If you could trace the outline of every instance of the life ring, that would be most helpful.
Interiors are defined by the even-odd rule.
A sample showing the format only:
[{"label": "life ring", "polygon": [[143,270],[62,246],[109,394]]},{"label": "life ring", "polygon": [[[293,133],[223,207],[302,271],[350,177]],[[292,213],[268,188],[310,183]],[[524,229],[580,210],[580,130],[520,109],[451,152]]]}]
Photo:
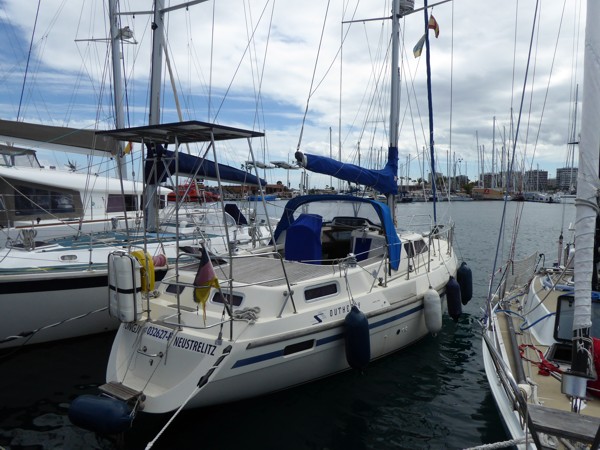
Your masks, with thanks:
[{"label": "life ring", "polygon": [[484,189],[484,194],[489,194],[489,189],[485,188],[487,189]]},{"label": "life ring", "polygon": [[141,276],[141,291],[146,292],[153,291],[155,286],[155,271],[154,267],[153,258],[147,253],[142,250],[136,250],[131,252],[131,255],[135,257],[141,266],[140,270]]}]

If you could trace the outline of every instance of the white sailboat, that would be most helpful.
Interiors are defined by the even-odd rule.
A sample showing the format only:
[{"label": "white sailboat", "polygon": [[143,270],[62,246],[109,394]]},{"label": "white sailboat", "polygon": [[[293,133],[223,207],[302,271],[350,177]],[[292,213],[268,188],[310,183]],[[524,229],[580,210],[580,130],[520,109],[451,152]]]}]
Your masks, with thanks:
[{"label": "white sailboat", "polygon": [[584,62],[584,85],[576,210],[575,243],[563,253],[561,249],[557,265],[536,269],[536,255],[522,262],[511,262],[502,272],[506,274],[491,300],[484,318],[483,343],[483,356],[486,373],[493,396],[511,438],[510,444],[526,449],[559,448],[597,448],[600,441],[600,404],[597,377],[600,312],[597,277],[597,245],[593,238],[598,232],[598,206],[600,130],[597,125],[600,119],[598,75],[600,71],[600,36],[595,21],[600,14],[600,4],[588,0]]},{"label": "white sailboat", "polygon": [[[101,386],[102,396],[81,396],[71,404],[69,416],[74,424],[110,434],[127,430],[137,412],[161,413],[234,401],[282,390],[354,368],[363,369],[370,361],[396,352],[441,329],[443,307],[439,296],[447,295],[460,304],[460,287],[455,278],[459,264],[452,247],[454,227],[437,224],[427,233],[400,232],[394,227],[393,212],[386,204],[372,199],[341,195],[301,195],[289,201],[273,235],[272,245],[259,251],[211,258],[202,249],[195,264],[178,265],[167,273],[154,296],[143,299],[143,315],[120,326],[108,361],[106,385]],[[194,121],[119,130],[104,133],[118,139],[143,142],[151,148],[191,141],[209,142],[215,156],[219,140],[258,137],[260,133]],[[362,170],[361,183],[388,194],[388,201],[395,207],[398,115],[397,94],[393,91],[388,162],[385,169],[372,172]],[[412,2],[393,1],[393,54],[398,55],[399,17],[413,10]],[[298,152],[295,157],[310,170],[318,170],[316,166],[337,163]],[[393,86],[398,86],[397,58],[392,65]],[[122,299],[124,309],[139,299],[131,296]],[[351,178],[358,172],[355,166],[345,165]]]}]

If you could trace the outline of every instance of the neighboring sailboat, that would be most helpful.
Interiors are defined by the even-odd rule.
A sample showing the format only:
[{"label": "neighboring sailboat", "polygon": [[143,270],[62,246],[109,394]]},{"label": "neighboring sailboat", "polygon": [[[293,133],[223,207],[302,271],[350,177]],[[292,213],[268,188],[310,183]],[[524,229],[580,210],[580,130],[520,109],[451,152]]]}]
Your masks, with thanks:
[{"label": "neighboring sailboat", "polygon": [[[146,275],[145,291],[152,291],[167,269],[177,259],[187,258],[181,249],[193,252],[201,245],[213,254],[234,253],[241,248],[253,248],[270,240],[268,224],[242,222],[239,210],[230,215],[224,206],[221,210],[182,209],[176,192],[175,203],[167,204],[167,194],[173,190],[158,186],[151,203],[144,197],[144,183],[103,177],[100,189],[85,190],[90,184],[88,175],[41,169],[32,151],[4,148],[3,153],[6,167],[0,167],[0,203],[8,245],[0,249],[0,309],[8,312],[0,317],[0,349],[75,337],[117,329],[119,322],[107,312],[107,291],[110,277],[107,259],[116,250],[128,254],[128,262]],[[7,141],[44,148],[114,155],[118,152],[118,141],[88,131],[1,120],[0,136]],[[178,157],[180,164],[178,173],[203,178],[217,178],[234,183],[267,184],[263,180],[245,171],[190,155]],[[163,180],[175,172],[173,153],[165,149],[155,149],[154,160],[159,163],[147,177]],[[151,235],[141,231],[144,221],[149,217],[143,206],[153,204],[152,218],[156,225]],[[105,208],[101,217],[99,211],[83,206],[88,203]],[[29,168],[14,162],[22,158],[33,165]],[[111,25],[115,16],[111,1]],[[221,216],[214,221],[214,211]]]},{"label": "neighboring sailboat", "polygon": [[[212,254],[229,254],[244,248],[254,248],[268,241],[268,224],[241,224],[239,211],[231,211],[237,219],[226,211],[200,209],[181,211],[178,206],[164,210],[182,219],[172,223],[172,216],[160,220],[161,228],[150,235],[139,229],[139,224],[134,228],[79,234],[53,239],[39,240],[34,233],[22,229],[23,237],[0,250],[0,309],[9,313],[0,316],[0,349],[75,337],[117,329],[119,322],[108,314],[106,297],[109,280],[107,260],[116,249],[120,252],[135,252],[138,256],[129,258],[134,266],[151,274],[152,280],[160,281],[169,265],[182,258],[181,247],[191,251],[201,245]],[[218,167],[225,178],[232,182],[242,179],[251,184],[265,182],[244,171],[223,165],[211,165],[213,171]],[[192,165],[186,171],[181,167],[183,173],[197,173],[197,168],[206,164],[201,158],[187,158]],[[155,282],[143,289],[153,291]]]},{"label": "neighboring sailboat", "polygon": [[[440,296],[445,295],[460,303],[460,288],[455,279],[458,263],[452,247],[453,228],[436,224],[427,234],[396,231],[392,211],[387,205],[369,198],[329,194],[300,196],[288,201],[269,247],[246,253],[211,258],[203,248],[198,252],[196,264],[178,265],[167,273],[155,295],[142,299],[146,309],[134,320],[124,320],[115,338],[107,368],[107,383],[100,387],[103,396],[81,396],[71,404],[69,415],[74,424],[110,434],[126,431],[137,412],[161,413],[234,401],[285,389],[354,368],[361,370],[371,361],[397,351],[442,328],[442,306]],[[198,121],[118,130],[102,134],[151,146],[206,141],[216,152],[217,139],[253,138],[262,134]],[[377,175],[382,191],[392,197],[397,188],[393,167],[397,156],[397,132],[392,134],[388,162],[392,168]],[[400,0],[394,0],[392,10],[394,50],[397,56],[398,20],[407,11],[400,9]],[[396,94],[392,92],[392,128],[398,129]],[[127,311],[139,299],[129,296],[120,307]],[[397,87],[397,67],[392,63],[392,73]],[[297,155],[307,158],[307,166],[315,162],[311,155]],[[465,293],[471,288],[465,276]]]},{"label": "neighboring sailboat", "polygon": [[600,90],[597,80],[600,73],[600,36],[596,22],[600,9],[598,2],[589,0],[587,4],[584,74],[584,85],[576,210],[575,243],[563,253],[561,248],[557,265],[536,269],[536,254],[522,262],[510,262],[503,271],[505,275],[489,304],[484,318],[483,355],[486,373],[494,399],[514,445],[527,449],[558,448],[597,448],[600,441],[600,388],[597,379],[600,313],[600,299],[598,279],[598,208],[600,129]]}]

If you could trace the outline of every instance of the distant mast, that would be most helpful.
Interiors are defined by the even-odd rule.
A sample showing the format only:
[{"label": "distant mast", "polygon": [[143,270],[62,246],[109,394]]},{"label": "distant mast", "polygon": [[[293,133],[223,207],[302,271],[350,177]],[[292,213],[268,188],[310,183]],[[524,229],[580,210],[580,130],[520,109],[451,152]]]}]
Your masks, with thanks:
[{"label": "distant mast", "polygon": [[[151,67],[150,94],[149,117],[149,125],[158,125],[160,122],[160,98],[162,75],[162,55],[164,43],[164,24],[163,20],[164,16],[164,0],[155,0],[154,5],[154,15],[152,24],[153,38],[152,62]],[[145,207],[146,230],[150,232],[156,231],[158,227],[158,185],[151,183],[146,183],[146,209]]]},{"label": "distant mast", "polygon": [[[115,105],[115,125],[117,129],[124,128],[125,124],[124,115],[124,97],[123,82],[121,68],[121,47],[122,33],[119,27],[120,23],[120,17],[117,13],[117,0],[109,0],[109,6],[110,28],[111,54],[112,60],[114,101]],[[128,179],[126,157],[123,153],[123,143],[118,141],[118,154],[116,159],[118,170],[118,175],[123,179]]]}]

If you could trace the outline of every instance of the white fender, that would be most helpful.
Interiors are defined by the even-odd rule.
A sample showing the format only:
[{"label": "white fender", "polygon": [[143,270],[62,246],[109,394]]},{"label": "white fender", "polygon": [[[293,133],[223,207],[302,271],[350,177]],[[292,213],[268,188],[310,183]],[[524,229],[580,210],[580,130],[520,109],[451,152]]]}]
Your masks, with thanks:
[{"label": "white fender", "polygon": [[426,326],[429,332],[435,335],[442,329],[442,306],[440,297],[437,291],[429,287],[424,296],[424,310]]},{"label": "white fender", "polygon": [[128,253],[120,252],[114,252],[109,255],[108,260],[109,307],[109,313],[112,317],[116,317],[122,322],[132,322],[140,319],[142,315],[142,305],[140,264],[136,258]]}]

